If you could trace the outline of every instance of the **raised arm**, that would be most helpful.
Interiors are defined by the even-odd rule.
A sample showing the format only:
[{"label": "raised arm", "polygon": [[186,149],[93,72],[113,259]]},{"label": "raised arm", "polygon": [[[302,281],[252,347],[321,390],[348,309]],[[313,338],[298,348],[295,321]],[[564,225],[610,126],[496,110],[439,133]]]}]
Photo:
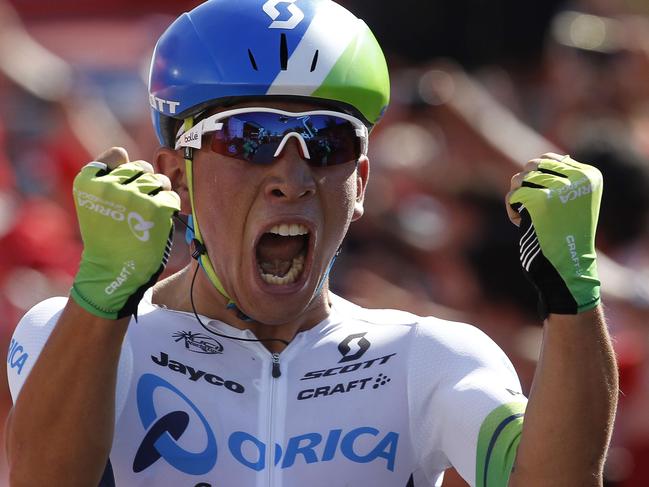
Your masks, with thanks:
[{"label": "raised arm", "polygon": [[508,195],[508,213],[513,222],[520,226],[520,258],[524,271],[539,291],[541,309],[545,316],[543,345],[532,387],[516,461],[509,482],[510,486],[594,487],[602,485],[603,468],[617,403],[618,378],[614,355],[600,302],[594,243],[602,186],[601,174],[594,168],[555,154],[546,154],[540,159],[530,161],[523,171],[512,178],[512,190]]},{"label": "raised arm", "polygon": [[69,300],[38,359],[33,365],[7,421],[6,438],[11,486],[56,485],[83,486],[98,485],[107,461],[112,442],[115,407],[115,394],[117,370],[122,341],[128,325],[128,319],[110,320],[92,315],[73,301]]},{"label": "raised arm", "polygon": [[551,314],[545,322],[543,346],[526,412],[521,442],[509,486],[542,486],[570,487],[579,486],[601,486],[604,462],[610,438],[617,401],[618,382],[616,365],[601,306],[575,315]]},{"label": "raised arm", "polygon": [[[124,149],[111,149],[83,168],[74,182],[74,196],[84,249],[69,301],[55,324],[58,309],[50,310],[45,302],[24,317],[15,334],[26,357],[19,369],[9,368],[16,403],[8,420],[6,437],[11,486],[44,485],[90,486],[99,484],[111,447],[115,417],[115,393],[120,352],[130,317],[137,314],[137,306],[147,288],[153,285],[164,268],[169,251],[173,213],[179,210],[179,196],[171,191],[169,180],[165,176],[154,175],[151,165],[142,161],[130,163]],[[49,339],[44,335],[53,327]]]}]

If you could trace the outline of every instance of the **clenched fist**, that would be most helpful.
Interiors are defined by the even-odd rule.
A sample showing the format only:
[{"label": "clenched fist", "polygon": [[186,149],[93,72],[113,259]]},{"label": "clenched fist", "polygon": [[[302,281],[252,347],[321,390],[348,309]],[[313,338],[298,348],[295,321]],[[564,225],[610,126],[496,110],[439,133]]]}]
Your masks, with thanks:
[{"label": "clenched fist", "polygon": [[528,162],[523,171],[512,178],[511,189],[507,196],[507,208],[510,219],[520,227],[520,260],[525,274],[533,283],[539,292],[541,312],[544,317],[549,313],[574,314],[593,308],[600,302],[600,282],[597,275],[595,247],[595,236],[603,185],[602,176],[599,170],[591,166],[574,161],[570,157],[549,153]]},{"label": "clenched fist", "polygon": [[137,313],[137,306],[145,291],[154,284],[164,269],[170,253],[173,230],[172,217],[180,210],[180,198],[171,188],[169,181],[165,176],[153,173],[153,167],[145,161],[129,162],[126,150],[119,148],[112,148],[84,167],[75,179],[73,187],[74,199],[84,248],[80,265],[71,290],[71,297],[81,306],[91,313],[104,318],[117,319]]}]

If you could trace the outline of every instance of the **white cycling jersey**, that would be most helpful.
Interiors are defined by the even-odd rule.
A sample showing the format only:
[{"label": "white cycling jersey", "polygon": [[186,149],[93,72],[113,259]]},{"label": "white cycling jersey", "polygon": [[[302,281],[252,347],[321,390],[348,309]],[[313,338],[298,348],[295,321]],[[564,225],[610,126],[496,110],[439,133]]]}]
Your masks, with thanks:
[{"label": "white cycling jersey", "polygon": [[[300,333],[281,354],[272,354],[259,342],[244,342],[216,336],[213,331],[243,338],[254,338],[253,334],[204,317],[205,329],[192,314],[152,306],[149,291],[140,305],[138,322],[132,321],[123,344],[118,370],[115,435],[102,486],[247,487],[413,487],[441,485],[444,470],[453,465],[470,485],[491,486],[504,485],[518,442],[525,400],[512,365],[501,350],[483,333],[470,325],[420,317],[401,311],[364,309],[335,296],[331,316],[310,330]],[[8,352],[8,373],[11,395],[15,399],[67,301],[63,298],[53,298],[37,305],[18,324]]]}]

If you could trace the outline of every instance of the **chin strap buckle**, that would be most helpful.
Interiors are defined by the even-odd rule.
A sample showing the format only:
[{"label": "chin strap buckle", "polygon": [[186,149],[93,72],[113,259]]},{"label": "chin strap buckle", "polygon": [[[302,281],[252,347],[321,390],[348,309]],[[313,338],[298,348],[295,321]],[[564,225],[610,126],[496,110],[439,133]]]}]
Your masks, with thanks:
[{"label": "chin strap buckle", "polygon": [[200,256],[206,254],[206,247],[199,241],[195,238],[191,240],[194,247],[194,249],[191,255],[195,260],[198,260]]}]

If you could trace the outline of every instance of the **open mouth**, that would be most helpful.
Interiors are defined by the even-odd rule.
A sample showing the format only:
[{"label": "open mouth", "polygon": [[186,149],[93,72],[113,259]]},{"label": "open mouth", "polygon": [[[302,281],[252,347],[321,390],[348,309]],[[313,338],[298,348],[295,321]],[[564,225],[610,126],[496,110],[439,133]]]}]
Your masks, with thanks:
[{"label": "open mouth", "polygon": [[279,224],[274,226],[267,232],[262,235],[256,247],[257,266],[262,280],[268,284],[277,285],[288,285],[296,282],[302,274],[308,249],[309,239],[309,231],[305,225],[293,223],[291,224]]}]

